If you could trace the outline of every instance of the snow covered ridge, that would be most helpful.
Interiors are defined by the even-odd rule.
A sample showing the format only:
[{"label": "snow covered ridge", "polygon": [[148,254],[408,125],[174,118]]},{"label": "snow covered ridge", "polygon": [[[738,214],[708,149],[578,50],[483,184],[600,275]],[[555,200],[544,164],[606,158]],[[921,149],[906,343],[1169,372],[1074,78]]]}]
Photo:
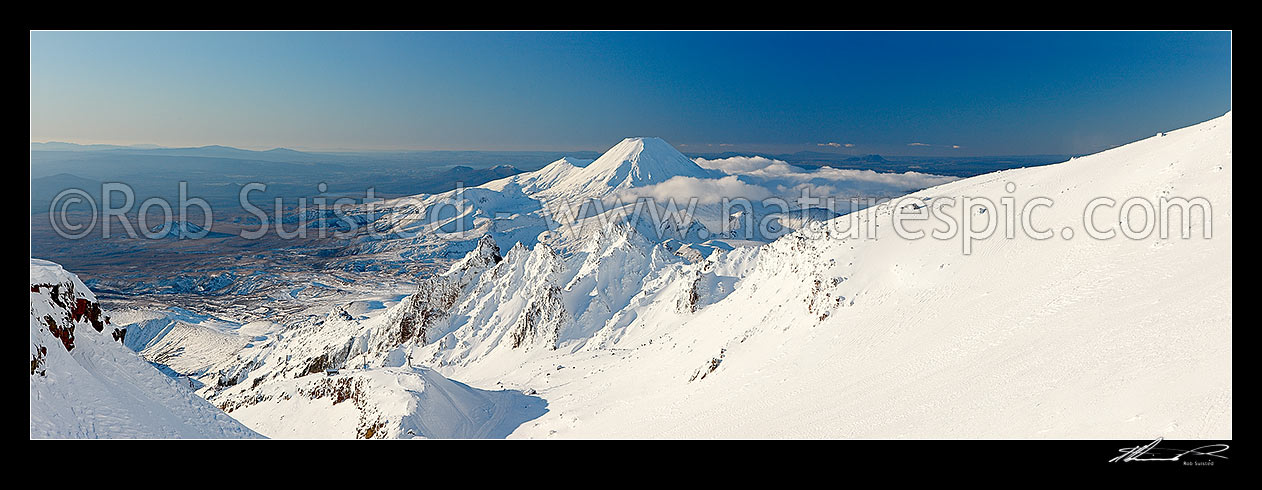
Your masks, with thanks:
[{"label": "snow covered ridge", "polygon": [[[392,222],[386,237],[362,237],[358,256],[425,261],[441,246],[453,256],[417,284],[374,294],[399,298],[368,311],[354,297],[315,303],[265,331],[229,331],[160,339],[171,367],[201,382],[199,393],[254,430],[272,437],[384,438],[459,437],[1117,438],[1231,438],[1231,119],[1229,115],[1061,164],[999,172],[937,185],[839,217],[827,209],[806,207],[809,220],[779,216],[784,229],[755,240],[699,236],[709,225],[672,228],[664,241],[650,219],[606,219],[632,210],[614,207],[572,218],[582,226],[550,228],[539,195],[592,162],[562,160],[539,173],[523,174],[465,190],[462,207],[444,212],[441,224]],[[1138,205],[1123,218],[1098,214],[1097,231],[1116,223],[1119,237],[1097,240],[1084,228],[1084,209],[1101,197],[1122,204],[1137,196],[1158,203],[1161,197],[1202,198],[1210,204],[1168,230],[1127,238],[1125,230],[1145,231]],[[931,217],[904,223],[916,236],[895,232],[893,217],[964,197],[984,205],[953,207],[979,227],[991,217],[998,228],[986,239],[936,239],[930,234],[943,220]],[[650,186],[672,181],[655,170],[679,159],[643,154],[655,145],[628,145],[606,182],[610,195],[637,190],[633,176]],[[699,204],[696,216],[749,224],[777,211],[757,208],[728,216]],[[998,227],[1025,218],[1059,236],[1043,238]],[[1055,205],[1021,209],[1042,196]],[[382,213],[422,212],[386,205]],[[471,227],[457,233],[455,220],[467,220]],[[140,326],[127,339],[149,338]],[[1004,214],[1006,198],[1013,199],[1015,213]]]},{"label": "snow covered ridge", "polygon": [[[955,242],[885,235],[861,241],[826,230],[819,234],[798,232],[760,248],[756,264],[727,297],[689,317],[673,320],[668,334],[606,362],[565,359],[577,372],[600,369],[599,376],[552,378],[554,389],[540,391],[565,417],[546,415],[514,436],[698,437],[1047,438],[1231,437],[1231,113],[1217,119],[1063,164],[984,175],[916,192],[912,197],[1013,195],[1019,201],[1037,196],[1056,196],[1058,206],[1041,210],[1041,222],[1057,230],[1081,221],[1084,205],[1101,196],[1121,202],[1132,196],[1188,195],[1204,197],[1212,206],[1214,234],[1207,239],[1194,227],[1190,239],[1153,234],[1141,239],[1042,240],[1027,236],[981,240],[965,255]],[[855,214],[857,223],[885,225],[894,206],[877,206]],[[490,376],[483,369],[448,370],[450,376]],[[1014,194],[1006,190],[1008,181],[1020,183]]]},{"label": "snow covered ridge", "polygon": [[74,275],[52,262],[30,258],[31,293],[30,344],[31,363],[30,382],[30,437],[36,438],[238,438],[259,436],[194,394],[190,389],[167,377],[124,346],[125,329],[111,328],[109,316],[104,315],[93,293]]},{"label": "snow covered ridge", "polygon": [[[1148,438],[1231,438],[1231,115],[1058,165],[1000,172],[948,183],[910,194],[912,199],[963,196],[1023,202],[1054,195],[1056,206],[1036,209],[1037,224],[1056,231],[1082,225],[1083,209],[1099,197],[1122,203],[1132,197],[1193,196],[1206,198],[1212,221],[1189,220],[1189,238],[1154,233],[1137,239],[1046,239],[1020,234],[973,241],[967,254],[957,242],[884,233],[856,239],[818,222],[764,246],[718,247],[689,258],[644,235],[645,229],[614,222],[594,228],[562,249],[545,242],[515,245],[496,262],[482,246],[443,279],[443,287],[428,287],[382,315],[363,320],[332,316],[299,332],[261,358],[263,367],[328,354],[359,376],[400,365],[423,365],[472,387],[527,389],[548,402],[547,411],[513,429],[510,437]],[[271,400],[241,418],[260,427],[279,413],[304,413],[314,405]],[[897,200],[853,213],[856,225],[880,230],[897,210]],[[251,389],[245,381],[223,393],[243,399],[292,381],[282,376]],[[424,324],[425,333],[400,342],[393,332],[412,331]],[[1207,237],[1200,225],[1212,222],[1213,234]]]},{"label": "snow covered ridge", "polygon": [[[32,300],[31,313],[33,321],[41,322],[49,334],[58,339],[67,351],[72,351],[75,346],[75,331],[78,324],[89,326],[100,333],[109,322],[109,317],[103,315],[99,303],[91,292],[77,277],[66,272],[57,264],[37,259],[31,259],[31,286]],[[32,373],[43,359],[36,359],[33,353],[32,364]],[[122,331],[116,329],[113,335],[120,336]]]}]

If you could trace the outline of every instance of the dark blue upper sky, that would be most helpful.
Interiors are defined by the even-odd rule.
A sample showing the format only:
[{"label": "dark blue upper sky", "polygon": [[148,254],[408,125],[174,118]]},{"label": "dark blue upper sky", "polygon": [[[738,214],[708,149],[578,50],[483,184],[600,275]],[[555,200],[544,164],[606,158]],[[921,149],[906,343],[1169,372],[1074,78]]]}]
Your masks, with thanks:
[{"label": "dark blue upper sky", "polygon": [[1228,32],[496,32],[271,32],[82,33],[32,32],[31,37],[31,140],[178,146],[218,144],[248,148],[353,149],[605,149],[627,136],[660,136],[689,152],[737,150],[771,152],[819,150],[853,153],[964,155],[1088,153],[1221,115],[1231,108],[1231,38]]}]

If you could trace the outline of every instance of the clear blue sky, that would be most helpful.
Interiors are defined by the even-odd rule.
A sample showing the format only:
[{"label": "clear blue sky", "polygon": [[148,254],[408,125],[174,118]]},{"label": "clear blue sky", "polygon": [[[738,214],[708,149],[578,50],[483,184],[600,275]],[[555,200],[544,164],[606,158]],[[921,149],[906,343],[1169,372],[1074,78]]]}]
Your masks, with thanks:
[{"label": "clear blue sky", "polygon": [[688,151],[780,151],[823,150],[851,153],[977,155],[1091,152],[1220,115],[1231,109],[1231,36],[1226,32],[1052,33],[1028,32],[309,32],[31,32],[31,140],[181,146],[219,144],[246,148],[353,149],[605,149],[627,136],[660,136]]}]

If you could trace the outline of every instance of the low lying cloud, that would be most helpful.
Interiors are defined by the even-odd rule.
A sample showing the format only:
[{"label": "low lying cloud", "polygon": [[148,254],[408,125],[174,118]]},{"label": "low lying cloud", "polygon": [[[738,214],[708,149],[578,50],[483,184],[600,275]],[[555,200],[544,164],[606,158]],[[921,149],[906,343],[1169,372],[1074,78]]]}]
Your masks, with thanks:
[{"label": "low lying cloud", "polygon": [[711,204],[719,202],[723,198],[743,198],[753,200],[762,200],[775,195],[764,187],[743,182],[735,176],[730,175],[716,179],[706,179],[682,176],[678,176],[656,185],[628,189],[616,196],[624,201],[632,201],[638,198],[649,197],[659,201],[674,200],[682,203],[696,197],[698,204]]},{"label": "low lying cloud", "polygon": [[824,146],[837,148],[839,147],[852,148],[856,145],[852,143],[846,143],[829,142],[825,143],[818,143],[817,146]]},{"label": "low lying cloud", "polygon": [[907,147],[908,146],[919,147],[935,147],[942,148],[959,149],[962,147],[959,145],[954,145],[946,144],[940,145],[930,144],[918,142],[908,143]]},{"label": "low lying cloud", "polygon": [[696,198],[701,205],[718,202],[725,197],[758,200],[775,197],[794,202],[805,194],[815,197],[843,199],[879,197],[896,197],[913,191],[946,183],[958,178],[917,172],[896,173],[826,167],[808,169],[792,165],[786,162],[761,156],[738,156],[718,159],[697,158],[693,161],[703,168],[719,171],[726,176],[715,179],[676,177],[658,185],[630,189],[619,196],[628,200],[640,197],[651,197],[658,200],[686,201]]},{"label": "low lying cloud", "polygon": [[763,169],[776,164],[788,164],[784,162],[759,156],[746,157],[742,156],[710,160],[703,158],[695,158],[693,161],[703,168],[718,170],[730,175],[737,175],[744,174]]},{"label": "low lying cloud", "polygon": [[603,209],[620,208],[650,200],[668,213],[683,211],[711,230],[719,230],[730,221],[733,204],[760,217],[801,208],[826,209],[811,216],[834,216],[866,207],[874,199],[895,198],[914,191],[950,182],[959,178],[915,172],[896,173],[826,167],[811,169],[795,166],[783,161],[761,156],[738,156],[718,159],[694,158],[694,162],[704,168],[712,170],[716,177],[708,178],[677,176],[656,185],[630,188],[602,200]]}]

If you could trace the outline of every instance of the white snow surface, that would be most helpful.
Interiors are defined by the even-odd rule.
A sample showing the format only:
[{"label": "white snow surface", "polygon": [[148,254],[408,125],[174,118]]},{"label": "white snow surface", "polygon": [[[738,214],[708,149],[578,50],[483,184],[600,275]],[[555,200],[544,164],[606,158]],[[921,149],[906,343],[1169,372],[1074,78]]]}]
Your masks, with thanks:
[{"label": "white snow surface", "polygon": [[[801,219],[782,218],[784,237],[704,238],[705,226],[681,228],[675,238],[663,240],[646,221],[610,222],[601,214],[577,217],[583,225],[550,232],[554,217],[540,211],[555,200],[599,199],[684,178],[713,179],[717,170],[702,168],[657,138],[628,138],[594,162],[563,159],[542,169],[448,195],[417,196],[418,208],[387,213],[421,215],[444,199],[458,203],[437,222],[399,220],[390,229],[417,236],[364,242],[365,249],[410,252],[425,240],[449,240],[468,253],[425,281],[403,299],[375,311],[351,302],[266,332],[215,364],[211,352],[227,344],[210,334],[190,335],[164,348],[184,347],[206,386],[198,392],[256,431],[274,437],[747,438],[1231,438],[1231,113],[1210,121],[1055,165],[1011,170],[938,184],[898,200],[838,217],[813,210]],[[1047,240],[1001,230],[964,252],[960,239],[902,238],[891,230],[891,213],[939,198],[982,198],[1021,205],[1041,196],[1054,202],[1025,216],[1055,235]],[[1097,197],[1113,198],[1117,206],[1097,211],[1096,228],[1136,225],[1134,217],[1109,215],[1130,198],[1203,197],[1211,203],[1212,238],[1202,238],[1201,222],[1175,225],[1172,236],[1097,240],[1086,235],[1082,212]],[[945,208],[956,222],[1006,218],[1001,209]],[[942,228],[940,220],[903,222],[911,231]],[[849,236],[842,221],[877,235]]]},{"label": "white snow surface", "polygon": [[[1231,288],[1231,113],[1217,119],[1062,164],[992,173],[927,189],[911,196],[1015,197],[1019,204],[1041,195],[1055,199],[1054,208],[1039,208],[1036,223],[1054,230],[1077,227],[1075,239],[994,238],[977,242],[971,254],[963,255],[959,240],[904,239],[887,231],[874,240],[792,234],[762,248],[752,271],[724,298],[694,314],[673,314],[659,302],[639,310],[652,335],[626,337],[607,350],[544,357],[518,364],[455,366],[443,373],[475,385],[501,379],[539,387],[551,410],[515,432],[512,437],[829,438],[1231,438]],[[1199,223],[1192,227],[1191,239],[1169,238],[1095,240],[1084,235],[1081,214],[1089,201],[1105,195],[1121,203],[1134,196],[1155,200],[1162,196],[1204,197],[1212,203],[1212,238],[1203,240]],[[891,204],[860,211],[855,219],[888,227]],[[937,223],[923,221],[908,228],[930,229]]]},{"label": "white snow surface", "polygon": [[[1014,197],[1019,204],[1041,195],[1055,199],[1054,208],[1039,208],[1036,223],[1053,230],[1076,226],[1075,239],[994,238],[974,243],[972,254],[963,255],[959,240],[907,240],[887,231],[874,239],[789,235],[757,251],[757,262],[726,297],[689,315],[661,296],[623,312],[639,316],[624,329],[630,332],[606,348],[438,367],[444,374],[474,385],[496,383],[535,387],[549,405],[549,412],[515,431],[512,437],[1039,438],[1231,438],[1231,113],[1204,123],[1061,164],[999,172],[914,192],[914,198],[941,196]],[[1189,239],[1171,238],[1093,240],[1082,231],[1082,212],[1090,200],[1103,195],[1120,203],[1137,195],[1154,201],[1162,196],[1204,197],[1212,203],[1212,239],[1203,239],[1197,223]],[[887,227],[892,204],[860,211],[854,218]]]},{"label": "white snow surface", "polygon": [[[30,341],[32,359],[40,358],[39,367],[33,366],[30,381],[30,438],[256,438],[260,436],[227,415],[185,386],[163,374],[112,337],[113,326],[106,324],[99,333],[86,318],[74,319],[73,303],[80,299],[95,304],[96,298],[78,277],[52,262],[30,258],[31,295]],[[74,347],[69,350],[49,331],[48,318],[60,328],[74,327]],[[36,286],[56,285],[61,294],[54,300],[52,288]]]},{"label": "white snow surface", "polygon": [[703,168],[685,156],[664,140],[654,137],[636,137],[624,139],[587,166],[573,168],[539,192],[545,196],[562,196],[580,199],[605,196],[613,191],[635,187],[643,187],[663,183],[675,177],[712,178],[722,175]]}]

